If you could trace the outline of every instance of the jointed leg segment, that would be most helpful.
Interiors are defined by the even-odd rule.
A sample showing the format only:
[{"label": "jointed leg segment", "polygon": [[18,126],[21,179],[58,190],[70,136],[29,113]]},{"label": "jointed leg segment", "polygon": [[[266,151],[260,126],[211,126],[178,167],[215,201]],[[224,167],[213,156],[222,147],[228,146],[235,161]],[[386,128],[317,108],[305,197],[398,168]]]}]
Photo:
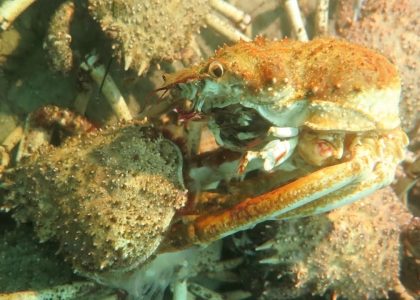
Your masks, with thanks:
[{"label": "jointed leg segment", "polygon": [[285,185],[255,197],[249,198],[221,211],[197,217],[184,217],[184,222],[173,227],[178,234],[177,238],[169,235],[170,243],[179,247],[195,244],[206,244],[238,231],[246,229],[261,221],[276,218],[284,218],[301,217],[311,214],[325,212],[360,198],[389,183],[392,179],[389,174],[394,174],[393,170],[402,157],[402,150],[407,143],[406,135],[399,129],[387,134],[361,137],[355,137],[349,150],[350,156],[347,161],[334,165],[325,167]]}]

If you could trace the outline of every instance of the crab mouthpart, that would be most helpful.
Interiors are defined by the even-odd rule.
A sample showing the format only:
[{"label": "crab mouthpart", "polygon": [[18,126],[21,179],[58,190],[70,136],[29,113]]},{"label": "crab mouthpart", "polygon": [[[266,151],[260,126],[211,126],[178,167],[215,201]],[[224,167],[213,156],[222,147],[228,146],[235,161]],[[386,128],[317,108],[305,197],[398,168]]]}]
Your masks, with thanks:
[{"label": "crab mouthpart", "polygon": [[215,109],[227,107],[240,102],[239,101],[241,92],[240,88],[235,87],[235,85],[223,83],[209,79],[206,74],[192,76],[190,71],[184,73],[170,78],[165,76],[164,79],[169,83],[154,91],[165,91],[165,93],[169,91],[172,97],[176,101],[188,100],[192,102],[191,110],[193,111],[187,113],[195,116],[205,114],[212,114]]}]

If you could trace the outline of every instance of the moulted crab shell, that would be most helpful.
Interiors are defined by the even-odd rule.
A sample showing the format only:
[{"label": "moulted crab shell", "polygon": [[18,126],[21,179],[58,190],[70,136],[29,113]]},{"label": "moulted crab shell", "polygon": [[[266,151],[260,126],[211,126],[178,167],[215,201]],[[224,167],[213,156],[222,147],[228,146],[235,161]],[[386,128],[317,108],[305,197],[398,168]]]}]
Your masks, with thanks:
[{"label": "moulted crab shell", "polygon": [[61,147],[56,149],[49,147],[34,155],[11,172],[6,173],[4,181],[12,184],[4,205],[10,208],[14,217],[19,222],[34,222],[35,231],[42,242],[51,239],[58,240],[61,250],[76,270],[85,275],[111,271],[118,272],[130,270],[144,263],[157,249],[176,211],[184,205],[186,197],[182,179],[182,158],[177,147],[148,128],[138,125],[127,125],[122,128],[113,127],[81,137],[72,138]]}]

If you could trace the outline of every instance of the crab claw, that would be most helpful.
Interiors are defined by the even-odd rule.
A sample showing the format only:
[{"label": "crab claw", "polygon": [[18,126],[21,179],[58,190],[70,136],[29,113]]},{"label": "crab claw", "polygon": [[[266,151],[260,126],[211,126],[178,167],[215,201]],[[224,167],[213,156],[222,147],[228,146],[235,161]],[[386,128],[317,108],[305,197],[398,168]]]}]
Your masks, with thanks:
[{"label": "crab claw", "polygon": [[238,173],[240,174],[244,173],[249,162],[255,159],[260,159],[262,162],[263,169],[268,172],[272,171],[274,169],[279,166],[290,157],[294,150],[297,144],[297,137],[286,140],[278,140],[278,139],[271,141],[264,145],[262,149],[258,151],[247,151],[239,163],[238,169]]},{"label": "crab claw", "polygon": [[349,155],[339,163],[334,165],[323,167],[316,171],[268,192],[241,201],[244,195],[232,196],[240,199],[233,206],[213,213],[202,214],[196,218],[188,220],[178,226],[174,226],[174,234],[171,241],[172,245],[177,245],[206,244],[234,233],[238,231],[247,229],[262,221],[279,218],[284,219],[317,214],[328,211],[359,199],[390,183],[393,179],[396,166],[402,159],[404,155],[404,148],[408,142],[406,134],[400,129],[395,129],[389,133],[381,135],[356,136],[351,142],[349,148]]},{"label": "crab claw", "polygon": [[262,160],[262,166],[265,171],[269,172],[276,168],[286,161],[294,151],[298,142],[298,135],[299,131],[298,128],[288,127],[273,127],[268,128],[267,134],[267,138],[272,140],[267,142],[261,150],[255,151],[247,151],[240,161],[238,168],[238,173],[240,174],[244,173],[249,162],[256,159]]},{"label": "crab claw", "polygon": [[330,133],[326,134],[318,133],[306,132],[302,132],[297,148],[300,155],[306,162],[312,165],[317,166],[324,166],[339,161],[343,156],[344,152],[345,134],[343,133]]}]

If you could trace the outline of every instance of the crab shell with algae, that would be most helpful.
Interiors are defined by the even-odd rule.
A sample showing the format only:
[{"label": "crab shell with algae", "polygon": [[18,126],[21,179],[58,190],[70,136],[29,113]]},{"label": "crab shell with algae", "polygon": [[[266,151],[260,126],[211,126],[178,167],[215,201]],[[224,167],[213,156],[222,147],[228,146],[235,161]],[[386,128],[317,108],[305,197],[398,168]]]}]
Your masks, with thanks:
[{"label": "crab shell with algae", "polygon": [[19,222],[33,221],[36,233],[41,241],[53,239],[60,243],[60,249],[78,272],[90,276],[106,272],[116,273],[128,271],[146,262],[158,248],[177,209],[181,208],[186,202],[186,194],[182,179],[182,157],[178,149],[173,143],[157,134],[155,130],[139,125],[130,124],[99,130],[86,135],[72,138],[65,142],[61,147],[53,149],[49,147],[32,156],[13,171],[5,175],[5,181],[12,184],[4,204],[12,209],[13,217]]}]

